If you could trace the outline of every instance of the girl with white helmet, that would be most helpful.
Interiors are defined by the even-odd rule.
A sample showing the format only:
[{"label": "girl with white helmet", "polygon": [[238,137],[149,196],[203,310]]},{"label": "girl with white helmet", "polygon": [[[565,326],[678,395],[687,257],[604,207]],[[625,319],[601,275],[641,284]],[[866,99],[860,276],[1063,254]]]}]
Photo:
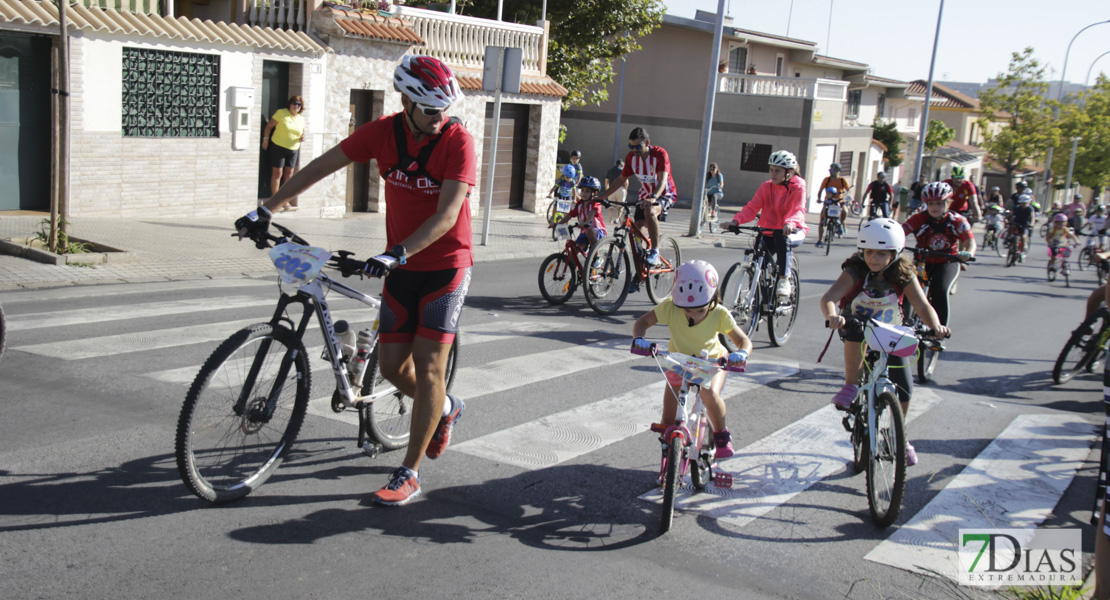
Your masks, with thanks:
[{"label": "girl with white helmet", "polygon": [[729,230],[737,233],[739,225],[749,222],[759,216],[758,227],[781,230],[782,235],[768,233],[767,241],[773,244],[778,266],[779,281],[775,293],[781,299],[788,299],[794,291],[791,277],[792,249],[800,246],[809,229],[806,223],[806,183],[797,173],[798,164],[794,155],[789,151],[781,150],[771,154],[768,160],[770,179],[759,187],[752,199],[734,218]]},{"label": "girl with white helmet", "polygon": [[[902,324],[901,302],[905,296],[925,324],[937,330],[938,337],[946,337],[950,331],[941,324],[936,312],[928,302],[917,279],[912,260],[900,254],[906,243],[906,237],[901,225],[892,219],[880,218],[868,222],[861,229],[857,239],[858,251],[843,263],[841,274],[820,300],[820,307],[828,328],[839,329],[844,342],[845,384],[831,401],[838,409],[847,410],[858,390],[859,373],[863,361],[861,332],[849,332],[844,329],[846,314],[861,317],[869,317],[887,323]],[[908,358],[889,355],[889,376],[896,386],[903,412],[907,411],[913,387]],[[916,464],[917,456],[913,446],[907,443],[907,464]]]},{"label": "girl with white helmet", "polygon": [[[648,351],[650,344],[643,337],[648,329],[657,324],[666,325],[671,333],[667,351],[697,356],[705,349],[709,358],[714,359],[727,356],[730,364],[744,364],[752,347],[751,341],[737,325],[729,311],[719,303],[718,272],[706,261],[694,260],[681,264],[676,271],[671,295],[653,309],[640,317],[633,326],[633,347]],[[724,383],[726,372],[720,370],[708,384],[701,387],[701,398],[713,429],[716,449],[715,457],[719,459],[732,456],[733,449],[725,418],[726,408],[720,393]],[[665,427],[675,423],[678,403],[675,391],[682,386],[681,377],[668,371],[661,426]],[[736,352],[729,353],[719,340],[719,334],[728,335],[737,348]]]}]

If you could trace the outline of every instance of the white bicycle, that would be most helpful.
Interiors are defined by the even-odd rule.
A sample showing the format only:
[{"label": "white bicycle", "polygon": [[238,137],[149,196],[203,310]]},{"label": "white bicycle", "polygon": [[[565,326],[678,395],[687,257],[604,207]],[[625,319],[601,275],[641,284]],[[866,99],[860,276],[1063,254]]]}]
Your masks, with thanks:
[{"label": "white bicycle", "polygon": [[[381,301],[332,279],[322,271],[324,265],[338,270],[344,276],[360,273],[365,262],[349,258],[352,253],[312,247],[286,227],[271,223],[282,235],[261,234],[251,237],[259,248],[270,248],[271,258],[281,278],[278,303],[271,319],[242,329],[220,344],[204,363],[188,391],[178,422],[175,448],[178,470],[186,486],[198,497],[217,504],[242,498],[261,486],[284,461],[303,424],[310,397],[311,369],[303,338],[314,315],[325,340],[324,357],[332,367],[336,384],[331,403],[332,411],[357,410],[359,417],[358,445],[368,456],[375,457],[380,451],[404,448],[409,442],[412,400],[382,378],[378,368],[378,319],[375,312],[373,327],[359,334],[356,354],[335,331],[344,329],[344,321],[333,322],[326,297],[330,290],[379,310]],[[449,390],[457,365],[458,335],[449,353],[445,382]],[[288,309],[293,304],[303,305],[301,315],[291,314]]]}]

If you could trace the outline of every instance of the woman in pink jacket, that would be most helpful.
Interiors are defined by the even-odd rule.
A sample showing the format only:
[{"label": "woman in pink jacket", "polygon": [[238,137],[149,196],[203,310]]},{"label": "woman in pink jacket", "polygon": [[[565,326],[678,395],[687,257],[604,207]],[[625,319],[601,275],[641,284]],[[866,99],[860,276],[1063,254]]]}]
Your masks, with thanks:
[{"label": "woman in pink jacket", "polygon": [[789,298],[793,292],[791,276],[792,249],[800,246],[809,230],[805,220],[806,209],[805,204],[806,188],[804,179],[797,175],[797,160],[790,151],[780,150],[771,155],[768,162],[770,179],[759,187],[753,198],[734,218],[729,230],[737,233],[739,225],[751,221],[759,214],[758,227],[782,231],[765,234],[770,236],[778,265],[779,279],[775,293],[780,299]]}]

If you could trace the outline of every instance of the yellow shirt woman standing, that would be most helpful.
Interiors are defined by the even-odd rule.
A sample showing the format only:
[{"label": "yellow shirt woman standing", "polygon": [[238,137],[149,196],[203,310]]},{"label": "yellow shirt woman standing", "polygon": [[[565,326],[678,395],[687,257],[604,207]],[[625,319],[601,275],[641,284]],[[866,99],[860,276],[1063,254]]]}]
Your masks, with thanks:
[{"label": "yellow shirt woman standing", "polygon": [[262,138],[262,148],[267,151],[272,170],[271,181],[271,195],[277,192],[281,185],[295,173],[298,160],[300,143],[304,141],[305,132],[304,109],[304,101],[302,96],[297,95],[290,97],[286,108],[277,110],[266,126]]}]

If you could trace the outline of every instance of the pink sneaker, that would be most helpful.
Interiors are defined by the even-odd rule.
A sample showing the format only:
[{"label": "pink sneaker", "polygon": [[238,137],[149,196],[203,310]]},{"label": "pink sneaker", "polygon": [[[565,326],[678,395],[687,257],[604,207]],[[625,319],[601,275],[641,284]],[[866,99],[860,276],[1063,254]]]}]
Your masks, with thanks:
[{"label": "pink sneaker", "polygon": [[728,458],[734,456],[734,451],[729,430],[725,429],[713,433],[715,448],[715,459],[721,459]]},{"label": "pink sneaker", "polygon": [[912,444],[906,442],[906,460],[907,466],[912,466],[918,464],[918,458],[915,449]]},{"label": "pink sneaker", "polygon": [[858,391],[858,386],[853,384],[849,384],[843,386],[839,392],[833,397],[832,402],[839,410],[848,410]]}]

